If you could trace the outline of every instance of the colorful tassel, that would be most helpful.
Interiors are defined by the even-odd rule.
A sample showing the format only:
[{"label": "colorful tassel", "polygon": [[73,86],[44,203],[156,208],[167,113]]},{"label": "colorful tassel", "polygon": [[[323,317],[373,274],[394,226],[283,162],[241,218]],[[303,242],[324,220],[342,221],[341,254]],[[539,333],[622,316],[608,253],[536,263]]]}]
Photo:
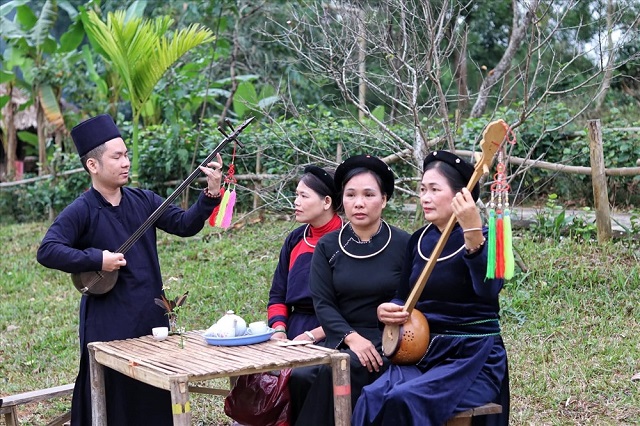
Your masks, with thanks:
[{"label": "colorful tassel", "polygon": [[220,226],[221,228],[226,229],[231,225],[232,216],[233,214],[233,210],[236,200],[236,192],[234,188],[230,193],[227,206],[226,207],[223,219]]},{"label": "colorful tassel", "polygon": [[[227,189],[221,188],[221,194],[222,198],[220,203],[214,210],[209,218],[209,224],[212,226],[217,226],[226,229],[230,226],[233,213],[233,209],[236,203],[236,196],[235,185],[237,182],[235,178],[235,170],[236,142],[233,149],[232,160],[227,173],[224,178],[224,182],[227,186]],[[234,185],[234,190],[230,189],[232,184]]]},{"label": "colorful tassel", "polygon": [[510,211],[507,207],[504,212],[504,244],[505,266],[504,277],[507,281],[513,278],[515,271],[515,262],[512,243],[512,231],[510,215]]},{"label": "colorful tassel", "polygon": [[496,259],[495,274],[495,278],[504,278],[504,238],[503,219],[503,215],[501,210],[497,210],[496,229]]},{"label": "colorful tassel", "polygon": [[495,276],[496,252],[496,214],[494,209],[491,209],[489,213],[488,226],[488,239],[487,246],[488,250],[487,259],[487,266],[486,279],[493,279]]},{"label": "colorful tassel", "polygon": [[215,226],[220,227],[224,218],[229,199],[230,199],[230,192],[232,191],[225,191],[220,204],[220,209],[217,216],[216,217],[215,222]]},{"label": "colorful tassel", "polygon": [[[218,204],[214,209],[212,213],[209,218],[209,223],[211,227],[215,226],[215,221],[218,214],[220,210],[220,205],[222,204]],[[221,197],[223,197],[225,192],[225,190],[223,186],[220,190]]]},{"label": "colorful tassel", "polygon": [[[514,268],[513,241],[508,197],[510,188],[506,176],[506,167],[504,159],[504,146],[498,153],[498,160],[494,177],[494,181],[491,186],[491,196],[489,220],[488,254],[486,279],[511,279],[514,275]],[[508,139],[510,143],[515,144],[515,137],[509,129],[508,132],[514,138]]]}]

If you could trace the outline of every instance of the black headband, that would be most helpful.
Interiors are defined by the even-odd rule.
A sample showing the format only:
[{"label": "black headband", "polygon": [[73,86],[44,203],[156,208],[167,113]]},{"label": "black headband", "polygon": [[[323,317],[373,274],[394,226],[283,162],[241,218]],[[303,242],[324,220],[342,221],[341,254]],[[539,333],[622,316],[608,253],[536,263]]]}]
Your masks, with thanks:
[{"label": "black headband", "polygon": [[333,177],[329,175],[329,173],[323,169],[317,166],[313,165],[309,165],[305,167],[304,172],[305,174],[308,173],[313,175],[321,180],[325,184],[332,194],[331,197],[334,198],[336,192]]},{"label": "black headband", "polygon": [[[434,151],[425,157],[423,164],[423,173],[429,163],[436,161],[441,161],[453,167],[460,175],[463,179],[465,186],[469,183],[474,172],[474,168],[471,164],[454,154],[448,151],[440,150],[442,151]],[[480,187],[477,182],[471,190],[472,197],[476,202],[479,197]]]},{"label": "black headband", "polygon": [[382,190],[386,195],[388,201],[392,197],[394,190],[394,175],[390,167],[379,158],[371,155],[355,155],[343,161],[337,168],[334,177],[334,181],[341,192],[343,189],[344,181],[349,171],[358,168],[365,168],[379,176],[382,182]]}]

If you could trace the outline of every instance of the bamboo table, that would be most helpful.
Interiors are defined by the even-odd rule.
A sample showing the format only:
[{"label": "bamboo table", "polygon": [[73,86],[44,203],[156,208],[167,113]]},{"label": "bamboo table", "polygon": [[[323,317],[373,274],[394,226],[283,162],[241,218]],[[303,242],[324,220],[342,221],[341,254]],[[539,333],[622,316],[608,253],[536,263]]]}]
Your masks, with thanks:
[{"label": "bamboo table", "polygon": [[184,347],[180,347],[181,336],[173,335],[163,341],[156,341],[150,336],[110,342],[93,342],[88,345],[90,359],[93,426],[107,426],[104,378],[104,367],[110,368],[132,378],[156,387],[170,391],[174,426],[190,426],[192,417],[188,391],[225,395],[229,391],[192,386],[189,383],[283,369],[323,364],[330,364],[332,368],[335,426],[346,426],[350,424],[351,411],[349,354],[313,345],[281,346],[274,340],[251,345],[226,347],[209,345],[202,336],[202,331],[190,331],[183,335]]}]

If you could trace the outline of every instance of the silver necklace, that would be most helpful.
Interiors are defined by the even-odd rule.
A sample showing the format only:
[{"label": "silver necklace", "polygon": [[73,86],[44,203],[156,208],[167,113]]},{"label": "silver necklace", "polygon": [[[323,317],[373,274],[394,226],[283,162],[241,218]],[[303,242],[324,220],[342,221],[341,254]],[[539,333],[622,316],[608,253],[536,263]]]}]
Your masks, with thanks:
[{"label": "silver necklace", "polygon": [[[429,258],[425,256],[422,252],[421,247],[421,242],[424,235],[431,225],[431,223],[425,227],[425,228],[421,234],[418,241],[417,245],[418,251],[419,254],[422,259],[428,262]],[[455,256],[462,251],[465,247],[464,243],[460,248],[451,254],[437,259],[436,262],[440,262],[446,260],[447,260]]]},{"label": "silver necklace", "polygon": [[357,259],[364,259],[373,257],[379,254],[386,249],[389,244],[391,240],[391,230],[389,225],[383,220],[380,221],[387,227],[389,234],[388,240],[382,248],[376,252],[372,254],[366,255],[356,255],[348,252],[343,245],[341,240],[344,229],[350,224],[350,221],[346,222],[339,232],[338,239],[339,246],[342,252],[348,256]]},{"label": "silver necklace", "polygon": [[309,247],[314,248],[317,246],[308,242],[307,238],[306,238],[308,230],[309,230],[310,224],[307,224],[304,231],[303,235],[303,239],[304,241]]},{"label": "silver necklace", "polygon": [[306,237],[308,231],[310,226],[310,224],[307,224],[304,231],[303,235],[303,239],[304,241],[309,247],[314,248],[317,246],[309,243]]}]

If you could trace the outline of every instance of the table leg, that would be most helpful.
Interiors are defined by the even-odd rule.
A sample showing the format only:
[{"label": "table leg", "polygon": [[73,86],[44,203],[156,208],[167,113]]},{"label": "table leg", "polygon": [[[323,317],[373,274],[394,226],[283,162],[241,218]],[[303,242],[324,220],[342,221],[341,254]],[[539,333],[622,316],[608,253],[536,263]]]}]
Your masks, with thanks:
[{"label": "table leg", "polygon": [[351,400],[350,371],[350,356],[345,353],[331,354],[332,375],[333,381],[334,407],[335,426],[349,426],[351,423],[351,413],[352,415]]},{"label": "table leg", "polygon": [[174,426],[191,426],[192,416],[189,399],[188,376],[175,376],[170,379],[170,386],[173,420]]},{"label": "table leg", "polygon": [[104,367],[96,361],[95,354],[95,350],[90,343],[88,347],[90,371],[91,398],[92,416],[92,426],[107,426],[106,396],[105,390]]}]

